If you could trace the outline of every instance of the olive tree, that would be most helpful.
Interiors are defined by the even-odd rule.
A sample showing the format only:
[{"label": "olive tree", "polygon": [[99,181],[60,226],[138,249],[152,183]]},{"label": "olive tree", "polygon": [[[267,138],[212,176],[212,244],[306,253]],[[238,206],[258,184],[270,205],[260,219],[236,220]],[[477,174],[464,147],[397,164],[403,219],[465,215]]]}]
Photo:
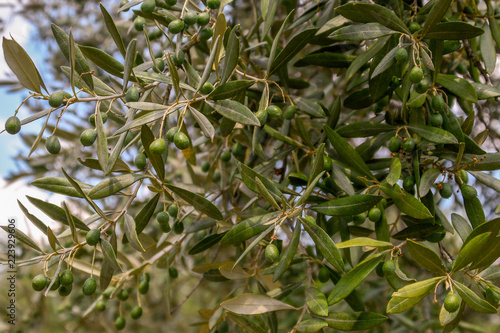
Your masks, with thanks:
[{"label": "olive tree", "polygon": [[[29,196],[18,201],[27,218],[46,235],[50,246],[42,247],[17,230],[17,239],[30,249],[22,264],[44,263],[32,281],[33,289],[56,298],[69,297],[77,320],[67,326],[67,330],[107,328],[125,329],[213,332],[312,332],[333,330],[386,332],[475,330],[500,327],[490,319],[497,315],[500,297],[498,257],[500,253],[498,209],[486,198],[498,198],[500,183],[491,173],[500,169],[500,153],[495,152],[498,136],[493,125],[499,93],[494,76],[500,33],[493,1],[351,1],[127,0],[107,6],[87,3],[83,10],[100,10],[100,23],[95,25],[98,42],[81,42],[77,29],[50,27],[64,64],[53,69],[57,80],[50,92],[31,58],[15,40],[3,38],[4,57],[22,86],[30,91],[25,101],[45,108],[20,121],[16,112],[6,122],[6,132],[16,135],[26,123],[40,121],[39,135],[22,133],[31,150],[24,160],[31,172],[12,176],[31,178],[31,186],[68,197],[60,206]],[[24,206],[26,199],[53,222],[48,225]]]}]

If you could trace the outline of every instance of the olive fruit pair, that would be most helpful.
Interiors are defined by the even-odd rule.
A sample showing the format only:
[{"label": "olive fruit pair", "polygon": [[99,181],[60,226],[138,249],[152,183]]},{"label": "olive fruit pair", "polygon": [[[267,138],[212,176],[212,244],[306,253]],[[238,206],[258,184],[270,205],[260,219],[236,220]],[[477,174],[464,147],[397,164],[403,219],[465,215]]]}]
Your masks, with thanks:
[{"label": "olive fruit pair", "polygon": [[406,152],[412,152],[415,148],[416,144],[412,137],[408,138],[407,137],[404,141],[397,137],[392,137],[389,141],[388,147],[391,152],[393,153],[397,153],[399,152],[401,148]]},{"label": "olive fruit pair", "polygon": [[171,228],[169,223],[170,217],[168,213],[164,212],[157,213],[156,220],[159,225],[162,232],[166,233],[170,232]]},{"label": "olive fruit pair", "polygon": [[[173,137],[173,141],[175,145],[178,149],[183,150],[188,148],[190,144],[190,140],[188,136],[183,132],[177,130]],[[166,149],[166,143],[164,139],[160,138],[154,140],[149,147],[150,152],[154,154],[160,155],[164,153]],[[169,135],[167,134],[167,140]]]}]

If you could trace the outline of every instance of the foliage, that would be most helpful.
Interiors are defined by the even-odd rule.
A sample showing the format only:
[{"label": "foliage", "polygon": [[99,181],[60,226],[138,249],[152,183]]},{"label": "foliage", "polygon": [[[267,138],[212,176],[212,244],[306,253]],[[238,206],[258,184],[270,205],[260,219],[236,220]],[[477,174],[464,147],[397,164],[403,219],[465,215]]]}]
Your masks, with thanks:
[{"label": "foliage", "polygon": [[[436,329],[450,332],[457,327],[477,327],[470,323],[498,312],[500,288],[493,282],[500,277],[498,265],[500,218],[488,219],[476,189],[467,185],[469,176],[499,192],[499,181],[488,172],[500,169],[500,153],[487,153],[482,147],[489,135],[488,127],[479,132],[483,108],[495,104],[500,92],[492,83],[500,34],[492,2],[433,0],[422,6],[419,1],[276,1],[166,1],[122,1],[116,13],[100,5],[102,25],[110,35],[105,42],[86,46],[69,30],[52,23],[51,32],[66,62],[59,69],[71,86],[66,92],[49,90],[31,58],[15,40],[3,38],[4,57],[22,86],[31,92],[28,99],[46,102],[45,109],[21,120],[21,125],[45,118],[38,135],[21,134],[37,161],[25,159],[32,172],[11,177],[35,176],[32,186],[68,197],[61,207],[28,196],[29,201],[60,226],[48,226],[19,202],[27,218],[46,235],[51,248],[39,246],[25,234],[17,238],[36,253],[24,263],[44,262],[43,276],[37,275],[36,289],[43,289],[46,297],[61,274],[59,293],[77,304],[83,317],[109,318],[91,325],[152,329],[170,323],[175,330],[207,332],[242,331],[257,332],[355,330],[391,331]],[[464,207],[466,216],[451,214],[451,223],[443,206],[446,199]],[[181,320],[181,306],[195,306],[199,312]],[[85,319],[67,330],[85,327]],[[48,153],[38,146],[45,141]],[[90,125],[80,125],[91,116]],[[85,296],[73,289],[83,288]]]}]

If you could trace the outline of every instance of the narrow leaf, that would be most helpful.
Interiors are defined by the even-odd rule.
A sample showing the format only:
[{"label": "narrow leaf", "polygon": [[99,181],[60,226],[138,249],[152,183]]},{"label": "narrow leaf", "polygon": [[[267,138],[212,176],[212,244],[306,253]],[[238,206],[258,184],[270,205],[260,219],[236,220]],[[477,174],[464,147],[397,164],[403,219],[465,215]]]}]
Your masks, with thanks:
[{"label": "narrow leaf", "polygon": [[221,303],[220,306],[226,310],[239,314],[248,315],[253,315],[265,313],[280,310],[293,310],[297,309],[290,305],[275,299],[266,296],[253,294],[243,294],[228,300]]},{"label": "narrow leaf", "polygon": [[424,268],[433,273],[440,275],[446,274],[446,271],[439,256],[433,251],[429,248],[423,245],[412,240],[407,239],[406,244],[407,248],[411,256],[415,262]]},{"label": "narrow leaf", "polygon": [[346,297],[360,285],[363,281],[372,271],[378,264],[384,256],[380,255],[371,258],[360,263],[355,267],[344,275],[336,284],[333,290],[328,298],[328,304],[331,305],[335,304],[339,302]]},{"label": "narrow leaf", "polygon": [[252,111],[242,104],[236,101],[230,100],[222,100],[216,102],[206,101],[209,105],[213,107],[218,113],[236,122],[246,125],[261,126],[259,121],[252,112]]},{"label": "narrow leaf", "polygon": [[378,196],[366,194],[362,194],[358,195],[350,196],[344,198],[336,199],[311,207],[311,209],[319,213],[331,216],[338,216],[355,215],[366,211],[376,205],[382,198],[381,196]]},{"label": "narrow leaf", "polygon": [[300,239],[300,235],[301,229],[300,225],[297,220],[297,222],[295,225],[295,229],[288,245],[286,249],[284,250],[279,262],[273,275],[272,281],[275,282],[280,278],[290,265],[294,257],[297,250]]},{"label": "narrow leaf", "polygon": [[308,287],[305,291],[306,304],[310,312],[315,315],[322,316],[328,316],[328,306],[326,298],[324,294],[318,289],[313,287]]},{"label": "narrow leaf", "polygon": [[341,272],[345,269],[340,252],[331,238],[323,229],[312,221],[310,217],[303,218],[299,218],[304,228],[308,233],[325,259],[337,270]]},{"label": "narrow leaf", "polygon": [[131,246],[135,249],[140,252],[145,252],[145,250],[138,238],[136,228],[136,224],[133,217],[128,214],[125,214],[124,219],[124,223],[125,235],[127,236],[127,240],[129,241]]},{"label": "narrow leaf", "polygon": [[217,220],[223,220],[223,215],[215,205],[208,200],[202,196],[191,192],[182,188],[177,187],[169,184],[164,185],[182,199],[191,205],[197,210],[207,215],[208,216]]},{"label": "narrow leaf", "polygon": [[457,281],[453,280],[453,284],[455,289],[459,294],[463,301],[465,301],[473,310],[484,313],[498,313],[497,309],[485,300],[481,298],[477,295],[470,289]]},{"label": "narrow leaf", "polygon": [[127,174],[105,179],[100,182],[94,186],[88,195],[91,199],[100,199],[108,197],[126,188],[136,182],[147,177],[146,175],[138,174]]},{"label": "narrow leaf", "polygon": [[122,272],[122,269],[118,262],[117,263],[115,252],[113,249],[112,245],[107,240],[103,239],[100,240],[100,241],[102,252],[106,261],[116,270]]},{"label": "narrow leaf", "polygon": [[9,67],[16,76],[21,84],[27,89],[41,94],[40,83],[40,79],[38,75],[38,72],[32,60],[20,44],[19,44],[13,39],[8,39],[4,37],[2,46],[5,60]]}]

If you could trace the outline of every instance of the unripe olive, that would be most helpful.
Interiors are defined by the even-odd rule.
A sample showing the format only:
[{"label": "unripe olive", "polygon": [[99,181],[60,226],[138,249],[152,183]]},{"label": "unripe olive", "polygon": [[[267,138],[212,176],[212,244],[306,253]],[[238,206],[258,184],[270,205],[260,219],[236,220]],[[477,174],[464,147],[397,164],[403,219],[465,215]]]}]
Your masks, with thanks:
[{"label": "unripe olive", "polygon": [[432,113],[430,116],[429,121],[430,125],[434,127],[441,127],[443,123],[443,118],[441,114],[439,113]]},{"label": "unripe olive", "polygon": [[175,218],[177,216],[178,212],[178,205],[176,203],[172,203],[168,208],[167,211],[170,216]]},{"label": "unripe olive", "polygon": [[468,200],[476,198],[478,194],[476,189],[472,186],[468,185],[463,185],[461,186],[461,190],[463,197],[463,198]]},{"label": "unripe olive", "polygon": [[159,224],[160,230],[164,233],[169,233],[171,230],[170,224],[168,223],[164,224]]},{"label": "unripe olive", "polygon": [[209,27],[202,29],[199,34],[199,36],[200,40],[205,41],[206,41],[212,37],[213,35],[213,29]]},{"label": "unripe olive", "polygon": [[402,143],[401,139],[398,137],[392,137],[389,141],[389,145],[388,147],[391,152],[396,153],[400,151]]},{"label": "unripe olive", "polygon": [[415,180],[413,176],[407,176],[403,181],[403,187],[406,191],[411,192],[413,189],[414,191],[415,181]]},{"label": "unripe olive", "polygon": [[221,161],[226,162],[228,162],[231,158],[231,151],[227,150],[226,150],[222,152],[220,156]]},{"label": "unripe olive", "polygon": [[279,119],[281,118],[283,114],[281,109],[278,106],[274,105],[269,105],[267,109],[267,112],[270,118]]},{"label": "unripe olive", "polygon": [[170,278],[174,279],[178,277],[178,272],[176,268],[174,267],[170,267],[169,270],[169,274]]},{"label": "unripe olive", "polygon": [[197,13],[194,11],[186,11],[183,18],[185,24],[189,26],[193,25],[197,23],[198,17]]},{"label": "unripe olive", "polygon": [[272,263],[276,262],[278,260],[279,256],[279,251],[277,247],[273,244],[270,244],[266,246],[265,253],[266,260]]},{"label": "unripe olive", "polygon": [[205,82],[200,89],[200,93],[205,95],[211,93],[213,90],[213,85],[209,82]]},{"label": "unripe olive", "polygon": [[444,307],[446,310],[447,311],[451,313],[456,312],[460,307],[461,301],[460,297],[455,294],[449,293],[445,299],[444,303]]},{"label": "unripe olive", "polygon": [[292,105],[288,105],[285,109],[283,114],[285,119],[292,120],[290,119],[294,119],[297,109],[296,107]]},{"label": "unripe olive", "polygon": [[189,137],[183,132],[182,131],[178,131],[174,136],[174,143],[177,148],[181,150],[187,149],[189,147],[190,143]]},{"label": "unripe olive", "polygon": [[134,21],[134,27],[136,30],[137,31],[143,31],[143,26],[146,25],[146,19],[142,17],[138,16]]},{"label": "unripe olive", "polygon": [[100,230],[98,229],[92,229],[87,233],[86,238],[87,244],[91,246],[96,246],[100,239]]},{"label": "unripe olive", "polygon": [[141,5],[141,11],[145,14],[150,14],[154,12],[156,5],[156,1],[154,0],[144,0],[142,4]]},{"label": "unripe olive", "polygon": [[180,51],[175,54],[174,55],[172,59],[175,65],[178,66],[182,66],[185,60],[185,55],[183,51],[182,50],[178,50]]},{"label": "unripe olive", "polygon": [[205,160],[201,166],[201,167],[202,172],[206,172],[205,173],[209,171],[210,167],[210,162],[206,161]]},{"label": "unripe olive", "polygon": [[451,197],[453,193],[453,191],[450,184],[446,183],[442,183],[444,184],[441,184],[441,188],[439,191],[440,195],[444,198],[447,199]]},{"label": "unripe olive", "polygon": [[140,318],[141,317],[143,312],[142,308],[143,307],[137,306],[132,309],[130,314],[132,319],[136,320]]},{"label": "unripe olive", "polygon": [[94,294],[96,290],[97,286],[97,283],[95,279],[93,278],[88,278],[84,283],[82,289],[83,294],[87,296],[90,296]]},{"label": "unripe olive", "polygon": [[99,300],[96,304],[95,309],[99,312],[103,312],[106,308],[106,304],[103,300]]},{"label": "unripe olive", "polygon": [[21,123],[18,117],[14,116],[12,116],[8,118],[5,123],[5,129],[8,133],[13,135],[19,132],[21,128]]},{"label": "unripe olive", "polygon": [[58,276],[54,278],[56,279],[55,280],[50,289],[52,291],[57,290],[60,286],[61,285],[60,282],[60,277]]},{"label": "unripe olive", "polygon": [[437,94],[432,98],[431,105],[434,110],[438,111],[442,111],[446,109],[446,103],[444,99],[441,95]]},{"label": "unripe olive", "polygon": [[121,301],[126,301],[129,297],[129,292],[127,290],[123,289],[122,290],[121,289],[117,295],[117,298]]},{"label": "unripe olive", "polygon": [[51,154],[55,155],[59,153],[61,149],[61,145],[58,138],[54,135],[47,137],[45,144],[46,150]]},{"label": "unripe olive", "polygon": [[173,228],[175,233],[178,234],[182,234],[184,230],[184,223],[181,221],[177,221],[176,223],[175,221]]},{"label": "unripe olive", "polygon": [[146,294],[149,290],[149,282],[145,280],[139,283],[138,290],[140,294]]},{"label": "unripe olive", "polygon": [[221,175],[219,170],[217,168],[214,172],[213,176],[212,178],[213,182],[219,182],[221,178]]},{"label": "unripe olive", "polygon": [[72,289],[72,285],[64,286],[66,285],[61,285],[59,289],[58,290],[59,295],[64,297],[69,295],[71,293]]},{"label": "unripe olive", "polygon": [[268,116],[267,110],[263,109],[259,110],[255,113],[256,118],[259,120],[260,125],[262,126],[266,123]]},{"label": "unripe olive", "polygon": [[135,156],[134,163],[137,168],[141,170],[145,168],[147,164],[147,158],[145,154],[143,153],[139,153]]},{"label": "unripe olive", "polygon": [[87,129],[82,132],[80,137],[80,141],[83,146],[91,146],[95,141],[97,137],[97,133],[96,130],[92,129]]},{"label": "unripe olive", "polygon": [[184,23],[182,20],[178,19],[171,21],[168,26],[168,30],[173,34],[177,34],[181,32],[184,28]]},{"label": "unripe olive", "polygon": [[359,225],[363,224],[365,221],[367,216],[366,213],[361,213],[353,216],[353,220],[354,224]]},{"label": "unripe olive", "polygon": [[177,4],[177,0],[165,0],[165,3],[170,6],[173,6]]},{"label": "unripe olive", "polygon": [[409,78],[412,83],[419,83],[423,78],[423,71],[421,67],[417,66],[415,66],[415,68],[414,66],[410,72],[409,77]]},{"label": "unripe olive", "polygon": [[167,139],[169,142],[173,142],[175,134],[179,131],[179,128],[177,127],[172,127],[172,128],[168,130],[166,135]]},{"label": "unripe olive", "polygon": [[422,29],[421,25],[417,22],[411,22],[408,27],[411,33],[413,34],[418,31],[422,30]]},{"label": "unripe olive", "polygon": [[401,47],[397,49],[394,55],[394,57],[397,63],[405,63],[408,59],[408,52],[405,48]]},{"label": "unripe olive", "polygon": [[152,154],[155,154],[160,155],[164,153],[166,149],[166,144],[164,139],[160,138],[159,138],[155,140],[150,144],[149,149]]},{"label": "unripe olive", "polygon": [[467,184],[469,179],[468,174],[465,170],[460,170],[457,178],[457,173],[455,176],[455,181],[460,185]]},{"label": "unripe olive", "polygon": [[377,207],[372,207],[374,208],[371,208],[368,214],[368,218],[373,222],[378,222],[381,218],[382,214],[381,210]]},{"label": "unripe olive", "polygon": [[153,70],[157,73],[159,73],[163,72],[164,68],[165,68],[165,64],[163,59],[161,58],[156,58],[155,61],[155,66],[153,66]]},{"label": "unripe olive", "polygon": [[160,224],[167,224],[169,223],[170,215],[165,212],[159,212],[156,217],[156,221]]},{"label": "unripe olive", "polygon": [[67,287],[72,286],[74,278],[73,279],[73,274],[71,270],[68,269],[64,271],[63,272],[60,277],[60,281],[61,285]]},{"label": "unripe olive", "polygon": [[382,270],[385,276],[390,276],[394,274],[395,274],[396,266],[394,260],[388,260],[383,263]]},{"label": "unripe olive", "polygon": [[200,12],[202,13],[198,13],[197,18],[197,22],[199,26],[203,26],[207,25],[210,21],[210,14],[207,12]]},{"label": "unripe olive", "polygon": [[58,107],[62,105],[63,104],[65,95],[66,95],[64,91],[56,91],[49,96],[49,105],[53,107]]},{"label": "unripe olive", "polygon": [[463,13],[469,15],[473,15],[474,13],[474,12],[471,6],[467,5],[465,7],[464,5],[463,12]]},{"label": "unripe olive", "polygon": [[332,160],[329,156],[325,155],[323,156],[324,160],[324,164],[323,169],[326,171],[331,171],[333,166],[333,164]]},{"label": "unripe olive", "polygon": [[116,288],[112,286],[108,286],[104,292],[102,294],[103,298],[108,299],[109,299],[114,292],[115,292]]},{"label": "unripe olive", "polygon": [[430,86],[429,81],[428,82],[427,78],[423,78],[423,79],[414,85],[415,91],[420,94],[426,93]]},{"label": "unripe olive", "polygon": [[207,3],[207,7],[211,9],[218,9],[220,6],[220,0],[208,0]]},{"label": "unripe olive", "polygon": [[325,283],[329,281],[330,279],[330,275],[329,270],[325,267],[324,266],[320,268],[318,275],[318,280],[323,283]]},{"label": "unripe olive", "polygon": [[114,325],[117,330],[122,330],[124,329],[126,325],[126,321],[124,317],[123,316],[119,316],[115,321]]},{"label": "unripe olive", "polygon": [[[106,122],[108,118],[108,114],[105,112],[99,112],[103,124],[106,123]],[[92,113],[89,118],[89,123],[93,126],[95,127],[96,126],[95,117],[95,113]]]},{"label": "unripe olive", "polygon": [[407,138],[407,140],[402,143],[402,147],[403,151],[408,152],[413,152],[413,149],[414,151],[416,145],[414,139],[410,137],[411,138]]},{"label": "unripe olive", "polygon": [[46,287],[48,280],[45,276],[44,274],[39,274],[34,277],[32,281],[32,288],[36,291],[41,291]]},{"label": "unripe olive", "polygon": [[245,147],[238,142],[234,143],[231,149],[232,153],[235,157],[240,157],[244,155],[246,150]]},{"label": "unripe olive", "polygon": [[139,100],[140,96],[138,89],[135,86],[131,86],[127,91],[125,95],[125,100],[128,102],[135,102]]}]

